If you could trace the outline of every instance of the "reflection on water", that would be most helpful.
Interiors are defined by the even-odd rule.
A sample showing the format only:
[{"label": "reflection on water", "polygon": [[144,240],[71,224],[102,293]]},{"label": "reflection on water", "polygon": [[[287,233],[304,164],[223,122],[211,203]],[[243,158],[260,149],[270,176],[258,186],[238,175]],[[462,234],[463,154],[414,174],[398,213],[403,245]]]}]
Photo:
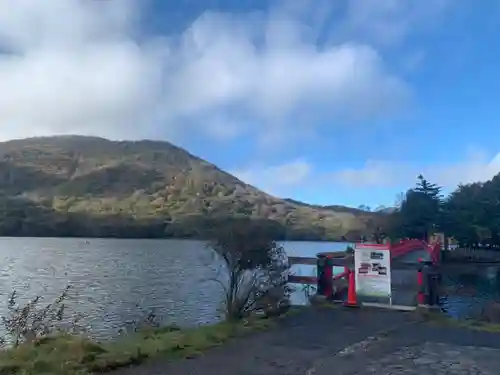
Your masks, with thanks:
[{"label": "reflection on water", "polygon": [[[163,319],[163,323],[187,326],[215,322],[220,319],[222,292],[218,284],[206,281],[215,276],[218,266],[203,242],[186,240],[153,240],[67,239],[13,238],[0,238],[0,316],[5,315],[8,295],[15,289],[25,300],[40,295],[49,303],[69,284],[73,287],[73,299],[69,301],[68,311],[82,313],[90,334],[97,337],[107,337],[115,334],[126,322],[141,318],[152,309]],[[464,316],[473,314],[484,305],[485,301],[499,298],[500,282],[499,268],[474,274],[461,273],[445,278],[448,287],[448,295],[443,301],[445,307],[453,316]],[[283,244],[289,255],[314,257],[318,252],[344,251],[348,243],[287,242]],[[297,265],[290,270],[299,275],[316,275],[315,266]],[[302,287],[298,286],[292,296],[292,304],[306,304],[307,298]],[[344,269],[336,268],[334,273],[341,273]]]},{"label": "reflection on water", "polygon": [[[73,299],[69,301],[69,312],[85,315],[83,320],[91,335],[98,337],[107,337],[115,334],[127,322],[141,318],[153,309],[158,316],[162,317],[164,324],[174,324],[185,326],[216,322],[221,316],[220,311],[222,292],[218,283],[206,281],[215,276],[218,266],[203,242],[186,240],[147,240],[79,239],[15,238],[0,238],[0,317],[5,314],[8,296],[15,288],[24,299],[30,299],[38,295],[44,296],[46,302],[51,302],[67,285],[71,285]],[[329,243],[291,242],[283,244],[290,255],[313,256],[318,252],[325,251],[345,250],[345,244]],[[298,289],[291,298],[296,304],[305,303],[304,293]],[[304,266],[294,270],[305,275],[315,271],[314,267]]]},{"label": "reflection on water", "polygon": [[[100,336],[114,334],[128,321],[141,318],[152,309],[169,324],[190,325],[213,322],[218,320],[221,292],[216,283],[202,282],[214,274],[212,260],[202,243],[193,241],[123,240],[109,240],[93,239],[88,243],[82,240],[68,239],[36,239],[2,238],[0,242],[0,255],[2,262],[0,269],[0,315],[4,315],[8,294],[15,289],[23,298],[32,298],[38,295],[43,296],[46,302],[50,302],[68,285],[72,286],[72,298],[69,302],[69,312],[77,312],[85,316],[84,322],[92,335]],[[137,309],[138,304],[144,311]]]},{"label": "reflection on water", "polygon": [[478,318],[481,314],[483,308],[491,302],[500,300],[500,266],[491,267],[471,266],[465,266],[455,270],[450,269],[445,271],[443,277],[443,287],[444,295],[441,300],[443,309],[450,315],[457,318]]}]

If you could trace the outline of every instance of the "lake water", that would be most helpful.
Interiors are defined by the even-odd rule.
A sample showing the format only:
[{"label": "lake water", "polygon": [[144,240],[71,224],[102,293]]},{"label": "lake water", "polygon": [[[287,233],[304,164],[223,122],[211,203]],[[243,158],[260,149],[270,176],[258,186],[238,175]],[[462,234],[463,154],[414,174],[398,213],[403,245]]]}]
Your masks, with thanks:
[{"label": "lake water", "polygon": [[467,318],[476,318],[481,316],[483,307],[490,302],[495,301],[500,301],[500,266],[465,266],[458,269],[443,269],[443,291],[444,295],[441,298],[441,303],[445,311],[451,316],[462,319]]},{"label": "lake water", "polygon": [[[187,240],[148,240],[82,239],[22,238],[0,238],[0,257],[2,264],[0,271],[0,315],[4,315],[8,296],[15,289],[23,301],[41,295],[46,303],[51,302],[68,285],[72,286],[70,296],[68,314],[77,312],[86,317],[83,321],[91,334],[97,337],[113,335],[127,322],[142,318],[153,309],[162,319],[162,323],[188,326],[215,322],[220,319],[222,293],[219,284],[206,280],[215,276],[217,268],[210,250],[205,247],[203,242]],[[344,251],[347,244],[333,243],[292,242],[284,244],[289,255],[312,256],[321,251]],[[316,272],[313,266],[301,266],[292,270],[298,274],[311,275]],[[292,296],[293,303],[302,304],[306,301],[303,291],[299,289]]]},{"label": "lake water", "polygon": [[[0,271],[0,316],[5,314],[8,295],[15,289],[24,300],[41,294],[48,304],[68,285],[72,286],[69,313],[79,312],[85,316],[84,322],[92,336],[103,338],[115,335],[125,323],[143,317],[152,310],[162,318],[162,323],[189,326],[215,322],[220,319],[222,293],[219,285],[205,280],[215,276],[217,267],[209,250],[200,241],[182,240],[135,240],[91,239],[87,241],[80,239],[17,238],[0,238],[0,257],[2,264]],[[283,244],[289,256],[314,256],[318,252],[344,251],[348,243],[287,242]],[[294,266],[292,272],[301,275],[315,275],[315,266]],[[305,292],[298,286],[292,297],[292,304],[306,304]],[[456,301],[449,300],[448,305],[460,310],[463,298]]]}]

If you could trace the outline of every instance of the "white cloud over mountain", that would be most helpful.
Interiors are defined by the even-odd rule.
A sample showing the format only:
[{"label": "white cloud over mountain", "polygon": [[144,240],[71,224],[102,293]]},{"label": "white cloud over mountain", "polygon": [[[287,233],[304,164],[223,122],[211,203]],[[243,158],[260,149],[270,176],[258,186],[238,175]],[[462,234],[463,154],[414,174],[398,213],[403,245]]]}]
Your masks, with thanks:
[{"label": "white cloud over mountain", "polygon": [[246,183],[251,184],[269,193],[279,196],[285,196],[284,191],[289,188],[303,185],[313,173],[313,167],[304,159],[297,159],[286,163],[270,166],[255,165],[244,169],[229,171],[234,175]]},{"label": "white cloud over mountain", "polygon": [[402,183],[409,187],[413,184],[418,174],[422,174],[431,181],[448,189],[453,189],[459,184],[464,184],[474,182],[480,182],[488,180],[500,172],[500,152],[492,157],[489,157],[483,153],[479,152],[467,155],[459,161],[452,163],[431,164],[418,166],[411,163],[401,163],[381,161],[374,160],[366,162],[364,166],[360,168],[349,168],[333,173],[333,179],[338,184],[348,186],[352,188],[389,187],[399,186]]},{"label": "white cloud over mountain", "polygon": [[[390,72],[376,49],[368,44],[351,42],[344,36],[336,43],[327,43],[319,49],[316,44],[317,33],[295,12],[280,8],[268,15],[260,14],[239,15],[207,12],[193,22],[190,27],[176,35],[148,35],[142,32],[141,1],[52,0],[47,2],[31,0],[0,0],[0,135],[1,139],[39,135],[74,133],[99,135],[115,138],[151,137],[157,135],[168,136],[186,130],[186,123],[201,128],[207,124],[215,124],[206,133],[223,139],[241,134],[240,126],[253,125],[247,130],[259,134],[278,129],[292,119],[299,126],[300,116],[306,116],[309,122],[318,114],[333,119],[363,119],[392,114],[407,102],[411,92],[406,83]],[[349,35],[362,32],[370,25],[369,34],[408,33],[407,26],[399,26],[401,13],[407,11],[392,0],[383,1],[389,7],[382,13],[378,7],[367,8],[358,1],[351,0],[342,29]],[[390,26],[392,21],[394,30],[381,30],[382,25]],[[414,19],[407,19],[403,25],[414,25]]]},{"label": "white cloud over mountain", "polygon": [[[385,58],[385,50],[396,48],[411,35],[430,29],[444,17],[453,0],[437,0],[431,4],[420,0],[343,0],[339,2],[302,0],[291,3],[284,1],[270,13],[221,13],[208,10],[190,23],[189,27],[170,35],[148,34],[144,26],[147,19],[143,2],[136,0],[105,1],[87,0],[0,0],[0,139],[57,134],[84,134],[118,138],[161,137],[171,139],[195,130],[220,141],[250,134],[265,143],[307,128],[308,135],[314,133],[318,122],[325,126],[352,126],[351,120],[376,119],[396,114],[412,99],[412,90],[403,79],[394,73]],[[253,165],[234,172],[242,179],[278,195],[287,195],[287,189],[299,188],[306,180],[340,184],[351,189],[412,184],[417,173],[424,172],[430,179],[446,186],[488,178],[500,170],[499,156],[492,160],[480,156],[452,165],[430,166],[423,171],[409,164],[371,160],[362,168],[320,174],[302,157],[273,166]],[[416,50],[402,61],[409,71],[425,58],[425,51]]]},{"label": "white cloud over mountain", "polygon": [[[490,157],[480,151],[466,155],[462,160],[452,163],[430,164],[425,165],[406,162],[393,162],[377,160],[369,160],[361,168],[347,168],[334,171],[317,171],[304,157],[279,164],[270,166],[255,165],[241,170],[232,171],[235,175],[244,181],[278,196],[291,196],[290,192],[311,188],[311,186],[329,186],[336,191],[340,189],[344,192],[364,192],[364,196],[370,199],[370,191],[385,189],[393,192],[388,196],[395,196],[399,193],[413,186],[418,175],[422,174],[432,182],[444,187],[449,192],[453,190],[460,184],[487,181],[500,172],[500,153]],[[386,205],[393,202],[385,202]]]}]

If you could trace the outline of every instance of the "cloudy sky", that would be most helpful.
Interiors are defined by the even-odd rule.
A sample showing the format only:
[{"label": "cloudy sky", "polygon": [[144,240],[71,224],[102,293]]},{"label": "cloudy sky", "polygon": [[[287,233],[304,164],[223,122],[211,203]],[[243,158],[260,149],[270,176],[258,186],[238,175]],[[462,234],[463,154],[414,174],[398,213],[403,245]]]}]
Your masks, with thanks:
[{"label": "cloudy sky", "polygon": [[488,179],[500,171],[500,72],[500,3],[465,0],[293,0],[0,0],[0,140],[54,134],[86,134],[118,139],[151,138],[169,140],[273,194],[321,204],[372,205],[392,205],[397,194],[413,184],[419,172],[450,190],[460,183]]}]

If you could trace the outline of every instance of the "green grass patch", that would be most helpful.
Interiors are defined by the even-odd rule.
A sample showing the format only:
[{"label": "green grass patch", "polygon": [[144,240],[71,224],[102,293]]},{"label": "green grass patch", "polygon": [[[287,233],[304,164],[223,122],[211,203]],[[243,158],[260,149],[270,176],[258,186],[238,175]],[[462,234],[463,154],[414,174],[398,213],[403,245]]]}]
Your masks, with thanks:
[{"label": "green grass patch", "polygon": [[500,333],[500,324],[487,322],[479,320],[471,319],[464,319],[462,320],[453,318],[445,315],[441,312],[437,311],[428,311],[425,309],[420,310],[416,310],[417,316],[423,320],[432,324],[436,324],[444,326],[475,330],[479,331],[495,333]]},{"label": "green grass patch", "polygon": [[322,309],[336,309],[340,307],[343,307],[343,304],[337,303],[327,299],[319,297],[315,295],[309,299],[309,301],[312,307]]},{"label": "green grass patch", "polygon": [[255,318],[233,323],[225,322],[214,325],[184,330],[173,327],[165,327],[157,329],[150,329],[112,341],[98,343],[82,337],[69,335],[60,335],[43,338],[34,343],[20,345],[19,347],[6,350],[0,353],[0,375],[29,375],[33,374],[42,375],[81,375],[99,372],[106,372],[120,367],[140,364],[148,358],[159,357],[170,359],[194,357],[205,350],[219,345],[234,337],[239,337],[247,333],[267,329],[274,324],[277,320]]}]

